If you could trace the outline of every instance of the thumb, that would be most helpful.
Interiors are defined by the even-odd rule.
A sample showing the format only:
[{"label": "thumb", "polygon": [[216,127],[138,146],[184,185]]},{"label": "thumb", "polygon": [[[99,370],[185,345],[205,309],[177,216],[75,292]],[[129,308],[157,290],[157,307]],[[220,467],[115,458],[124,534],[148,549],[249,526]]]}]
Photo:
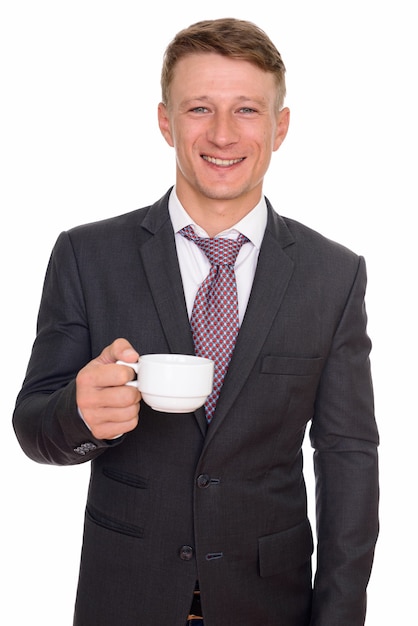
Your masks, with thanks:
[{"label": "thumb", "polygon": [[122,360],[131,363],[133,363],[137,361],[139,357],[139,353],[135,350],[128,340],[122,338],[118,338],[103,350],[101,354],[97,357],[96,361],[102,364],[107,364],[114,363],[119,360]]}]

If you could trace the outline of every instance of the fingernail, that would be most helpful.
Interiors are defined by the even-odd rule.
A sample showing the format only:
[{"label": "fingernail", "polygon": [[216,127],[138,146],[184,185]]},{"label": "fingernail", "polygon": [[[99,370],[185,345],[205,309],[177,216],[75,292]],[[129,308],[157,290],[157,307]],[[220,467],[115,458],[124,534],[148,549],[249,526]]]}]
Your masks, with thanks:
[{"label": "fingernail", "polygon": [[136,360],[138,359],[138,355],[136,351],[132,349],[127,349],[123,351],[123,360]]}]

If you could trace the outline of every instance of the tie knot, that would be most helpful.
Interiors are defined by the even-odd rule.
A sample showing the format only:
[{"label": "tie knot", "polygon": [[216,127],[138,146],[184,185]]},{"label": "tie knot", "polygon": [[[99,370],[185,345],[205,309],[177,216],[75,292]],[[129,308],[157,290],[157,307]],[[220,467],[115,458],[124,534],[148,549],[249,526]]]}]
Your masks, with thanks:
[{"label": "tie knot", "polygon": [[225,238],[210,238],[200,237],[196,234],[191,226],[187,226],[179,231],[180,234],[192,241],[202,250],[209,260],[212,265],[223,265],[234,266],[237,257],[242,245],[250,240],[241,233],[236,240]]}]

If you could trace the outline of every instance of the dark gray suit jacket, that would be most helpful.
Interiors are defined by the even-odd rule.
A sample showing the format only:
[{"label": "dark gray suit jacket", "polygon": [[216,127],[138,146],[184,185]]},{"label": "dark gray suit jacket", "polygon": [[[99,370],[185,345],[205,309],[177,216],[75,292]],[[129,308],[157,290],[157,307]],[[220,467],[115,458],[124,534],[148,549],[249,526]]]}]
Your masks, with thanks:
[{"label": "dark gray suit jacket", "polygon": [[[79,370],[117,337],[126,337],[141,354],[157,352],[194,353],[168,207],[168,194],[152,206],[60,234],[50,260],[39,315],[38,333],[14,416],[14,428],[26,455],[41,463],[74,464],[91,460],[91,478],[86,509],[85,529],[74,625],[83,626],[184,626],[196,579],[200,584],[206,626],[359,626],[364,623],[365,597],[378,530],[377,431],[374,416],[364,298],[366,274],[363,258],[294,221],[277,216],[271,206],[250,300],[212,423],[208,428],[202,408],[194,414],[174,415],[158,413],[143,404],[137,429],[113,442],[95,440],[77,413],[74,378]],[[317,489],[317,567],[313,591],[311,581],[312,532],[308,520],[301,447],[308,422],[314,452]]]}]

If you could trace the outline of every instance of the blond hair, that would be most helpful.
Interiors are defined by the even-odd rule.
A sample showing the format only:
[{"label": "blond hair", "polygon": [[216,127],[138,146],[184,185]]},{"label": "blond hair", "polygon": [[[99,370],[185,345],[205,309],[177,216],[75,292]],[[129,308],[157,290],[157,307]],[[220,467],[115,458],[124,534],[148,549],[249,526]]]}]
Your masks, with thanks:
[{"label": "blond hair", "polygon": [[274,75],[277,86],[277,105],[280,110],[283,106],[286,93],[285,76],[286,69],[279,52],[266,33],[253,23],[232,18],[223,18],[221,19],[200,21],[180,31],[169,44],[164,55],[161,77],[162,100],[164,104],[168,104],[169,98],[169,91],[177,62],[186,55],[200,53],[216,53],[230,58],[248,61],[261,69]]}]

